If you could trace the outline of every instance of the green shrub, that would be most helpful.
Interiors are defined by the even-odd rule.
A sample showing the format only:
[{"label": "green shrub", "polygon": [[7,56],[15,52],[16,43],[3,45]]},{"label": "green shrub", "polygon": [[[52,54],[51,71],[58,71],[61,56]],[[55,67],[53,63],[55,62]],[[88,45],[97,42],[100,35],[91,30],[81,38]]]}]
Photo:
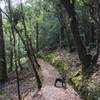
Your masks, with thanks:
[{"label": "green shrub", "polygon": [[40,58],[44,58],[44,53],[41,51],[39,51],[36,56]]},{"label": "green shrub", "polygon": [[50,63],[52,65],[58,70],[61,75],[63,75],[68,68],[68,65],[66,64],[62,61],[61,60],[59,54],[59,52],[57,51],[50,53],[47,55],[42,52],[40,52],[38,53],[38,57],[42,58],[46,61]]}]

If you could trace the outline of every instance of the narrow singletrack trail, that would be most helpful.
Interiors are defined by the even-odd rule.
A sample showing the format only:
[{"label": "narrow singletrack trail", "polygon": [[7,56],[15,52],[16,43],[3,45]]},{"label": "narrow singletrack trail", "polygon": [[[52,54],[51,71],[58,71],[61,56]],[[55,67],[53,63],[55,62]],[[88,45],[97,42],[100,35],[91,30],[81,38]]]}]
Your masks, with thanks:
[{"label": "narrow singletrack trail", "polygon": [[70,86],[67,84],[66,87],[67,85],[66,89],[59,87],[55,87],[54,84],[56,78],[60,76],[57,70],[49,64],[41,59],[38,59],[38,61],[41,66],[42,73],[43,77],[43,85],[41,89],[33,98],[33,100],[81,100],[79,96],[75,90]]}]

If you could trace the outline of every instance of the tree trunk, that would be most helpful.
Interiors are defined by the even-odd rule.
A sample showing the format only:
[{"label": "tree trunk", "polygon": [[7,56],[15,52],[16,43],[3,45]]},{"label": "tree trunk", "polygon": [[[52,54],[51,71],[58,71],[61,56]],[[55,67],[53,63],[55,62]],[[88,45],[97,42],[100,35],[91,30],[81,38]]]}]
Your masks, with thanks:
[{"label": "tree trunk", "polygon": [[83,74],[84,74],[88,71],[87,70],[91,63],[91,59],[92,60],[90,56],[87,55],[87,52],[85,46],[84,46],[79,34],[78,23],[77,19],[76,18],[76,14],[74,4],[74,0],[61,0],[61,2],[65,8],[69,16],[70,20],[70,25],[74,38],[75,42],[76,42],[78,54],[81,62],[83,64],[82,69]]},{"label": "tree trunk", "polygon": [[[64,38],[64,34],[63,36],[64,32],[65,32],[67,36],[68,43],[69,49],[69,51],[73,51],[72,46],[71,39],[70,41],[70,36],[67,31],[66,22],[66,17],[65,19],[66,15],[65,13],[66,13],[64,9],[63,10],[61,5],[61,4],[57,6],[56,10],[58,13],[57,12],[58,16],[57,15],[59,22],[61,26],[61,36],[63,37],[62,40],[63,42]],[[59,13],[58,11],[59,9]],[[61,46],[61,43],[60,44]]]},{"label": "tree trunk", "polygon": [[78,28],[77,21],[75,16],[72,16],[70,23],[72,32],[73,32],[73,34],[77,47],[78,53],[80,60],[82,63],[83,64],[82,71],[84,74],[86,72],[91,63],[92,58],[89,56],[87,54],[85,46],[84,46],[80,37]]},{"label": "tree trunk", "polygon": [[[42,86],[42,82],[41,81],[38,73],[34,63],[35,62],[39,68],[39,66],[38,65],[40,64],[37,64],[38,63],[33,50],[31,41],[30,40],[27,34],[27,31],[25,22],[24,15],[22,17],[22,21],[24,28],[25,41],[19,31],[16,27],[15,25],[14,27],[15,31],[16,31],[21,39],[21,40],[25,47],[25,49],[27,52],[28,57],[32,65],[35,75],[37,82],[39,90]],[[22,0],[20,0],[21,8],[22,14],[23,12]],[[30,46],[30,44],[31,44],[31,45]]]},{"label": "tree trunk", "polygon": [[[40,68],[40,65],[39,65],[35,55],[34,53],[34,49],[33,49],[31,41],[28,36],[27,34],[27,30],[25,20],[25,16],[22,16],[22,21],[24,28],[25,37],[29,45],[31,46],[33,54],[34,60],[38,68]],[[22,0],[20,0],[21,8],[22,13],[23,13],[23,9]],[[17,31],[16,29],[17,33],[19,33],[18,30]]]},{"label": "tree trunk", "polygon": [[21,64],[21,60],[20,62],[21,57],[20,54],[21,56],[20,45],[20,38],[18,36],[18,65],[19,65],[21,72],[23,69],[23,68]]},{"label": "tree trunk", "polygon": [[93,65],[96,65],[99,55],[100,51],[100,35],[98,35],[97,48],[96,53],[93,57],[92,62]]},{"label": "tree trunk", "polygon": [[63,41],[64,43],[64,28],[61,24],[61,30],[60,28],[61,31],[59,35],[60,43],[60,48],[62,49],[64,46]]},{"label": "tree trunk", "polygon": [[38,21],[36,24],[36,51],[38,52],[39,51],[39,47],[38,38],[39,33],[38,26]]},{"label": "tree trunk", "polygon": [[17,58],[16,45],[16,37],[14,31],[14,29],[13,22],[12,17],[13,19],[12,14],[11,2],[12,1],[8,0],[8,4],[10,17],[9,16],[11,25],[13,39],[13,47],[14,61],[16,69],[15,71],[16,71],[17,87],[18,93],[18,99],[21,100],[20,86],[19,81],[19,76],[18,69]]},{"label": "tree trunk", "polygon": [[10,32],[10,64],[9,71],[10,73],[13,69],[13,52],[12,41],[12,37]]},{"label": "tree trunk", "polygon": [[[18,68],[17,59],[17,55],[16,44],[16,40],[15,35],[16,34],[12,33],[14,40],[14,46],[13,44],[14,52],[14,61],[16,69],[15,72],[16,70],[16,74],[17,84],[18,96],[18,98],[20,100],[21,100],[20,85],[19,81],[19,77]],[[13,24],[12,23],[12,25],[13,25]]]},{"label": "tree trunk", "polygon": [[91,23],[91,42],[94,43],[95,43],[95,34],[94,23]]},{"label": "tree trunk", "polygon": [[32,52],[31,53],[32,50],[30,47],[31,50],[28,50],[27,53],[29,59],[32,65],[36,78],[37,83],[38,85],[38,89],[41,89],[42,85],[42,83],[40,79],[39,75],[35,67],[35,65],[33,61]]},{"label": "tree trunk", "polygon": [[[38,85],[38,89],[41,89],[42,86],[42,82],[41,82],[38,72],[37,71],[36,67],[35,67],[35,64],[34,64],[34,57],[35,55],[34,55],[34,51],[33,51],[32,44],[28,40],[24,41],[24,39],[22,37],[19,32],[18,29],[16,27],[14,27],[16,31],[21,39],[22,43],[24,44],[26,52],[27,51],[27,55],[28,55],[29,60],[30,60],[31,63],[35,74],[36,80]],[[26,37],[26,38],[28,38]],[[37,66],[39,66],[37,65]],[[36,60],[37,61],[37,60]],[[35,62],[36,63],[36,62]],[[37,62],[38,63],[38,62]]]},{"label": "tree trunk", "polygon": [[66,27],[65,30],[67,37],[69,49],[69,52],[73,52],[74,51],[74,47],[73,49],[72,44],[69,33],[68,32]]},{"label": "tree trunk", "polygon": [[2,17],[1,10],[0,8],[0,82],[5,82],[6,81],[8,77],[7,76],[7,69],[5,55],[5,48],[4,41],[3,30],[2,23],[3,25],[2,21]]}]

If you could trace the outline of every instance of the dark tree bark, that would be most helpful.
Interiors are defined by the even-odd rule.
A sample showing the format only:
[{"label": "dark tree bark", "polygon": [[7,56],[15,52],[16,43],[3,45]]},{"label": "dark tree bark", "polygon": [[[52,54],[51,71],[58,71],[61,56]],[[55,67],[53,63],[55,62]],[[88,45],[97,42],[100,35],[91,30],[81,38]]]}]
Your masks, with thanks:
[{"label": "dark tree bark", "polygon": [[13,69],[13,46],[12,41],[13,43],[12,38],[12,36],[10,32],[10,64],[9,71],[10,73]]},{"label": "dark tree bark", "polygon": [[7,69],[5,55],[5,48],[4,41],[3,30],[2,23],[3,25],[2,21],[2,17],[1,8],[0,11],[0,82],[4,82],[7,81],[7,77],[8,79],[7,74]]},{"label": "dark tree bark", "polygon": [[65,30],[67,37],[69,49],[69,52],[71,52],[75,51],[75,48],[73,48],[71,38],[70,40],[70,36],[67,30],[67,28],[65,28]]},{"label": "dark tree bark", "polygon": [[88,46],[90,42],[90,34],[85,33],[85,45]]},{"label": "dark tree bark", "polygon": [[85,46],[84,46],[82,41],[80,37],[78,26],[78,22],[76,18],[76,14],[74,4],[74,0],[61,0],[62,5],[64,6],[69,16],[70,21],[70,25],[74,38],[75,41],[77,46],[78,53],[80,60],[82,63],[83,64],[82,69],[83,74],[84,74],[88,71],[87,70],[91,63],[92,58],[88,55],[87,56],[87,52]]},{"label": "dark tree bark", "polygon": [[62,5],[60,4],[59,4],[56,9],[57,11],[58,12],[59,10],[59,13],[57,13],[58,15],[58,19],[61,26],[61,32],[62,36],[61,34],[62,38],[63,36],[62,40],[63,42],[64,36],[64,33],[66,33],[67,39],[68,41],[69,51],[73,51],[72,45],[69,33],[68,33],[66,25],[66,21],[65,16],[66,18],[65,14],[66,16],[65,12],[66,13],[64,9],[62,9]]},{"label": "dark tree bark", "polygon": [[91,42],[94,43],[95,41],[95,34],[94,23],[91,23]]},{"label": "dark tree bark", "polygon": [[96,54],[93,56],[92,63],[94,65],[96,65],[99,55],[100,51],[100,35],[98,35],[97,48]]},{"label": "dark tree bark", "polygon": [[39,49],[39,43],[38,42],[39,30],[38,28],[39,26],[38,22],[36,22],[36,50],[38,53]]},{"label": "dark tree bark", "polygon": [[20,62],[21,57],[20,54],[21,56],[20,45],[20,41],[21,43],[19,36],[18,38],[18,64],[20,68],[21,72],[23,69],[23,68],[21,64],[21,60]]},{"label": "dark tree bark", "polygon": [[[95,1],[93,0],[90,2],[88,2],[84,0],[82,0],[83,4],[89,8],[90,13],[91,17],[96,24],[98,25],[99,29],[99,31],[97,28],[97,31],[96,29],[97,33],[99,33],[97,37],[98,37],[98,41],[97,39],[98,42],[97,45],[97,49],[96,53],[92,58],[92,65],[96,65],[99,55],[100,51],[100,4],[99,0]],[[95,34],[94,29],[94,23],[92,23],[91,26],[92,35],[91,39],[94,43],[95,40],[95,37],[94,32]],[[96,15],[96,16],[95,17],[95,15]]]},{"label": "dark tree bark", "polygon": [[61,49],[64,48],[63,41],[64,43],[64,28],[61,24],[61,30],[60,28],[61,31],[59,35],[60,41],[60,47]]}]

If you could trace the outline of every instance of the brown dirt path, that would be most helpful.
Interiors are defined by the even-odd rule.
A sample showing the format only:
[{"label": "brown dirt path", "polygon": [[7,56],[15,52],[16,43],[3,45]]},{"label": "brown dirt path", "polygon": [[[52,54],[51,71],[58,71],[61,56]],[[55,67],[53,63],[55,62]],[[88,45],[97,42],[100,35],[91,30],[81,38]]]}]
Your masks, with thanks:
[{"label": "brown dirt path", "polygon": [[79,96],[72,87],[67,84],[67,88],[66,89],[62,88],[55,87],[54,84],[56,78],[60,76],[57,70],[52,67],[51,65],[46,62],[42,61],[44,60],[38,59],[38,61],[41,66],[41,68],[43,76],[43,85],[42,89],[38,92],[38,94],[33,97],[33,100],[81,100]]}]

